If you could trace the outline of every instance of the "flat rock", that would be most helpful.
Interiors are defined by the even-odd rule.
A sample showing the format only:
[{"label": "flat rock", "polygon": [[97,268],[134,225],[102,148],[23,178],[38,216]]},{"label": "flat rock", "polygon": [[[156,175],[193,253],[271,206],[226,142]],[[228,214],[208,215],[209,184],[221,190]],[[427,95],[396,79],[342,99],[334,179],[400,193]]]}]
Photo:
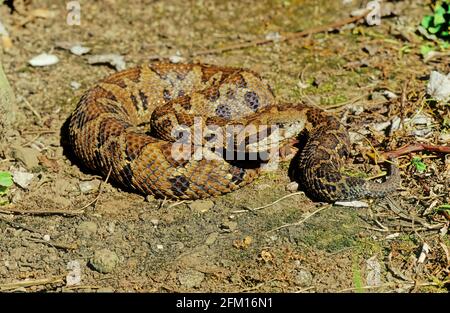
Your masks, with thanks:
[{"label": "flat rock", "polygon": [[107,249],[96,250],[90,261],[90,264],[94,270],[104,274],[112,272],[119,262],[119,259],[116,253]]},{"label": "flat rock", "polygon": [[16,146],[12,146],[11,151],[12,157],[17,160],[21,162],[28,170],[30,170],[38,166],[39,162],[38,157],[40,153],[36,150],[28,147],[24,147],[18,146],[14,145]]},{"label": "flat rock", "polygon": [[192,269],[188,269],[188,270],[182,272],[178,274],[178,279],[181,285],[187,288],[190,288],[199,287],[205,277],[205,274],[201,272]]}]

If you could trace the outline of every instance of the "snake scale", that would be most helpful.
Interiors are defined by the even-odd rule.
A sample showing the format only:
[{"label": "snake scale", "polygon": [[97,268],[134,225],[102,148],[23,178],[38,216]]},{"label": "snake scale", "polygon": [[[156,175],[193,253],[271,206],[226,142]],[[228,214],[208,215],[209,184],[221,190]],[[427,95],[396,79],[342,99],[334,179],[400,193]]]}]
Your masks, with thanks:
[{"label": "snake scale", "polygon": [[[277,104],[269,86],[253,71],[242,69],[199,64],[154,63],[128,69],[105,78],[83,95],[69,119],[69,142],[76,157],[88,168],[105,176],[109,175],[118,184],[139,193],[174,199],[198,199],[227,193],[246,185],[257,177],[263,165],[267,163],[267,151],[274,145],[282,146],[302,134],[306,141],[294,164],[296,179],[309,196],[315,199],[328,202],[366,197],[381,197],[394,190],[399,181],[397,168],[392,166],[390,175],[385,182],[378,183],[342,174],[341,169],[349,153],[350,142],[347,131],[336,118],[322,110],[302,104]],[[243,144],[243,156],[258,155],[252,159],[236,159],[237,144]],[[218,138],[217,134],[222,134],[222,139],[206,152],[205,147]],[[196,135],[194,126],[201,129],[207,129],[204,134]],[[225,132],[228,126],[237,127],[239,131]],[[180,141],[188,133],[195,140]]]}]

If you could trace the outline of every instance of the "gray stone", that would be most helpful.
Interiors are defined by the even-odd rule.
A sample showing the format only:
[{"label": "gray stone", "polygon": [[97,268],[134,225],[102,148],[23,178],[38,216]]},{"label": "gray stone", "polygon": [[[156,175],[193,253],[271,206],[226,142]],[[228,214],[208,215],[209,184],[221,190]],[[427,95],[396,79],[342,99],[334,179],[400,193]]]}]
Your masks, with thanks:
[{"label": "gray stone", "polygon": [[178,274],[178,279],[181,285],[187,288],[190,288],[199,287],[205,277],[205,274],[201,272],[191,269],[189,269],[185,271]]},{"label": "gray stone", "polygon": [[119,258],[116,253],[111,251],[107,249],[96,250],[90,261],[90,266],[91,264],[92,268],[99,272],[104,274],[112,272],[119,262]]},{"label": "gray stone", "polygon": [[27,147],[22,147],[17,145],[13,145],[11,149],[11,153],[13,158],[19,161],[29,170],[33,169],[39,165],[39,162],[38,157],[39,153],[37,150]]}]

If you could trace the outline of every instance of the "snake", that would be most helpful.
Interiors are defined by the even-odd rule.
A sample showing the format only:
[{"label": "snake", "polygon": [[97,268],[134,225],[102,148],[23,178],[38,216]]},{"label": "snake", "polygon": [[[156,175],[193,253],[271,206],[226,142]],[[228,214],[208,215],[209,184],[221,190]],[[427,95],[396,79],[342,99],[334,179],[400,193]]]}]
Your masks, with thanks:
[{"label": "snake", "polygon": [[283,103],[277,101],[269,84],[257,73],[248,69],[202,64],[189,64],[157,62],[138,66],[115,73],[101,80],[83,94],[68,120],[68,132],[69,144],[77,160],[89,170],[109,178],[124,189],[145,195],[176,200],[193,200],[217,196],[236,190],[253,181],[277,159],[277,152],[297,138],[302,138],[303,146],[292,161],[294,179],[311,199],[325,202],[382,197],[396,190],[399,183],[398,168],[391,163],[388,176],[382,183],[345,174],[342,169],[350,154],[350,141],[347,129],[334,115],[314,106],[302,103]]}]

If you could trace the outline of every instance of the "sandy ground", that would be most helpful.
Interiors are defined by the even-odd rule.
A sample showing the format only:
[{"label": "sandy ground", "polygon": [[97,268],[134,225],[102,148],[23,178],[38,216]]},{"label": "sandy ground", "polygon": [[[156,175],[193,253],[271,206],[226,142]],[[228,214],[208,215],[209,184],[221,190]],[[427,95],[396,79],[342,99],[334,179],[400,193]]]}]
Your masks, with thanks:
[{"label": "sandy ground", "polygon": [[[448,144],[449,106],[426,100],[425,92],[430,70],[449,72],[449,56],[425,62],[419,52],[424,39],[415,33],[415,28],[430,8],[420,1],[400,1],[392,3],[393,13],[383,18],[381,25],[372,27],[362,24],[346,25],[340,30],[291,41],[192,57],[195,52],[277,34],[284,35],[346,18],[361,2],[291,0],[233,1],[154,1],[81,1],[81,25],[68,25],[65,1],[16,1],[17,11],[12,13],[4,4],[0,8],[1,20],[10,32],[14,46],[2,54],[2,63],[18,100],[18,122],[1,145],[0,170],[32,173],[34,178],[26,188],[15,185],[8,190],[8,204],[0,206],[0,290],[88,292],[107,291],[167,292],[194,291],[239,292],[393,292],[448,292],[449,252],[448,219],[435,209],[450,202],[450,159],[439,153],[417,153],[427,167],[422,173],[411,162],[413,154],[400,158],[402,188],[388,198],[368,202],[368,208],[345,207],[314,202],[300,192],[267,207],[252,211],[246,208],[258,208],[290,194],[287,162],[274,172],[266,173],[254,183],[233,193],[209,200],[177,203],[144,197],[124,191],[81,169],[64,148],[65,134],[62,127],[84,91],[100,79],[116,71],[112,66],[87,64],[88,55],[111,53],[123,55],[128,66],[179,55],[187,61],[250,68],[258,72],[270,83],[279,99],[285,101],[304,101],[334,112],[351,130],[353,171],[367,177],[379,175],[382,169],[369,157],[372,153],[398,148],[405,144],[425,142],[437,145]],[[44,52],[58,56],[59,63],[46,67],[31,67],[27,60]],[[87,56],[77,56],[59,47],[72,45],[78,42],[92,49]],[[399,117],[404,127],[390,133],[388,126]],[[42,9],[46,17],[34,17],[37,9]],[[413,119],[419,115],[426,122],[419,124]],[[386,89],[395,94],[396,98],[385,96]]]}]

